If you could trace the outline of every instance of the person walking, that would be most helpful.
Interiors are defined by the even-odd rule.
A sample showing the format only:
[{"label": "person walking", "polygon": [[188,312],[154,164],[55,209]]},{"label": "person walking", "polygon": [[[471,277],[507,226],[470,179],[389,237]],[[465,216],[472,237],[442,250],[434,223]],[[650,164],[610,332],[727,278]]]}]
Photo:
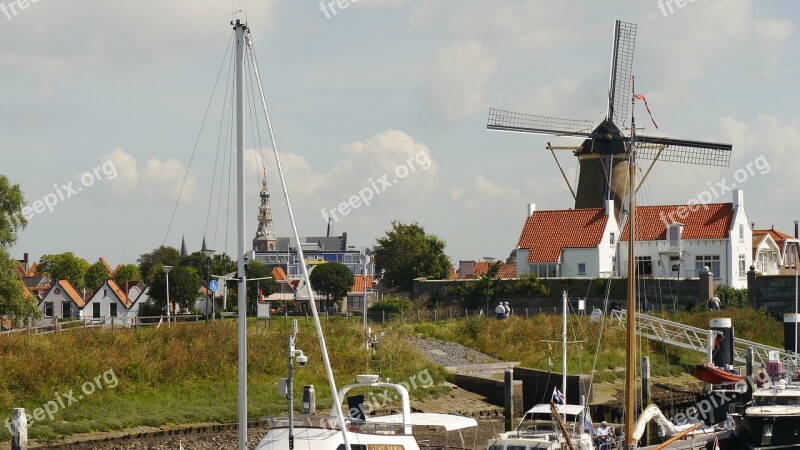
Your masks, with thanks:
[{"label": "person walking", "polygon": [[721,310],[721,302],[719,298],[715,294],[709,301],[710,310],[717,311]]},{"label": "person walking", "polygon": [[511,309],[509,304],[507,301],[503,303],[504,307],[504,319],[508,319],[511,313]]},{"label": "person walking", "polygon": [[497,320],[501,320],[505,319],[505,311],[506,313],[505,307],[503,304],[503,302],[499,302],[495,310]]}]

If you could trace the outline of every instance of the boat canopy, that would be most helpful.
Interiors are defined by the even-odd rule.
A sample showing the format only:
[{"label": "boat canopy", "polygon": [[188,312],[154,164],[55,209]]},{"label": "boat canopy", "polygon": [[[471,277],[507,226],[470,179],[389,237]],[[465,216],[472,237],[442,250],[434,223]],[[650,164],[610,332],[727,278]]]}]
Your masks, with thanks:
[{"label": "boat canopy", "polygon": [[[427,413],[410,413],[410,425],[415,426],[435,426],[442,427],[447,431],[452,431],[474,427],[477,427],[477,421],[472,418],[445,414]],[[373,417],[367,419],[367,423],[403,424],[403,419],[402,414],[393,414],[393,415]]]},{"label": "boat canopy", "polygon": [[[580,415],[584,410],[584,406],[580,405],[556,405],[557,410],[560,414],[573,415]],[[540,404],[535,406],[526,412],[526,414],[551,414],[551,409],[549,404]]]}]

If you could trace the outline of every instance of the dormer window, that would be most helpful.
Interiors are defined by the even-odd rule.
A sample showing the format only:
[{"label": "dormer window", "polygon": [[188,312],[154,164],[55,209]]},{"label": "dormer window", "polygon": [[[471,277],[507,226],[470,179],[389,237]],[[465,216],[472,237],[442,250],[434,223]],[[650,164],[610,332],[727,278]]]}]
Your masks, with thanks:
[{"label": "dormer window", "polygon": [[674,223],[669,226],[668,231],[668,239],[670,248],[678,248],[680,243],[681,231],[681,224],[677,223]]}]

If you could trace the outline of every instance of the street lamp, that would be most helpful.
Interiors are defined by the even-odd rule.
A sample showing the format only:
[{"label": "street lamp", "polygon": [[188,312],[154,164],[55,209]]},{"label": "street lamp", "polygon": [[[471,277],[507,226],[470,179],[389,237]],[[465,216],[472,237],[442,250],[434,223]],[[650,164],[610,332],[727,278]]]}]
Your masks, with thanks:
[{"label": "street lamp", "polygon": [[487,270],[486,274],[487,280],[487,287],[486,310],[486,317],[488,318],[490,314],[489,306],[490,300],[490,289],[489,291],[490,285],[489,270],[489,266],[492,262],[496,261],[496,258],[490,257],[482,257],[487,263]]},{"label": "street lamp", "polygon": [[365,331],[367,328],[367,316],[368,310],[367,301],[368,303],[367,294],[367,267],[371,260],[371,258],[369,255],[369,249],[367,249],[364,254],[359,255],[359,259],[361,260],[362,264],[362,274],[364,282],[363,300],[362,311],[362,318],[363,324]]},{"label": "street lamp", "polygon": [[209,318],[209,301],[213,301],[213,296],[210,285],[211,285],[210,268],[211,256],[213,255],[214,251],[207,248],[205,237],[204,236],[203,240],[201,252],[206,257],[207,273],[206,279],[207,285],[207,295],[205,309],[205,323],[208,324]]},{"label": "street lamp", "polygon": [[163,266],[162,269],[166,276],[166,298],[167,322],[170,323],[170,306],[169,283],[169,273],[173,267],[171,266]]}]

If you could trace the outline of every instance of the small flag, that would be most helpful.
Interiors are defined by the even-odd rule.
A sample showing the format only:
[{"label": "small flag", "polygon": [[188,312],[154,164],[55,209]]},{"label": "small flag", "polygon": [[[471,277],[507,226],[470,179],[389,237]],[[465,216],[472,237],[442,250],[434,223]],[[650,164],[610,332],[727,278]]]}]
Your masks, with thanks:
[{"label": "small flag", "polygon": [[552,396],[553,401],[555,404],[559,404],[561,405],[565,404],[565,398],[563,394],[557,387],[554,387],[554,390]]},{"label": "small flag", "polygon": [[590,433],[594,431],[594,429],[589,409],[588,410],[588,406],[585,410],[583,424],[584,430],[590,432]]},{"label": "small flag", "polygon": [[634,98],[638,99],[643,101],[645,105],[647,111],[650,116],[651,120],[657,130],[659,128],[653,117],[646,99],[645,96],[638,94],[634,94]]}]

